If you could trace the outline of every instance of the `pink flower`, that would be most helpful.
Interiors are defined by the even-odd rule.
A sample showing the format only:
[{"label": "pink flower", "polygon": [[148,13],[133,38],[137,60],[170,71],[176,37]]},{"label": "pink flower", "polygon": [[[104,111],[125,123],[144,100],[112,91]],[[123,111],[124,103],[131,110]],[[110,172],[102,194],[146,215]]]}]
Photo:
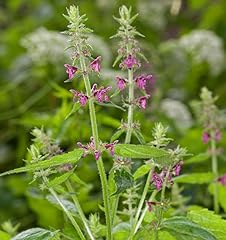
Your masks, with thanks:
[{"label": "pink flower", "polygon": [[95,149],[94,154],[95,160],[99,160],[101,154],[100,151],[96,150]]},{"label": "pink flower", "polygon": [[221,131],[219,130],[217,130],[215,134],[215,139],[217,142],[221,140],[222,136]]},{"label": "pink flower", "polygon": [[114,141],[113,143],[109,143],[105,144],[105,148],[108,150],[109,149],[112,156],[114,155],[114,145],[118,143],[118,140]]},{"label": "pink flower", "polygon": [[224,174],[224,175],[219,177],[218,180],[218,182],[222,184],[224,186],[226,186],[226,174]]},{"label": "pink flower", "polygon": [[91,69],[95,72],[100,72],[100,64],[101,56],[98,56],[97,58],[93,60],[90,64]]},{"label": "pink flower", "polygon": [[115,79],[116,79],[118,89],[121,90],[123,90],[126,86],[126,80],[117,76]]},{"label": "pink flower", "polygon": [[76,90],[72,89],[70,91],[73,95],[73,100],[74,102],[79,101],[81,105],[81,106],[85,106],[88,100],[88,96],[87,96],[81,92],[77,92]]},{"label": "pink flower", "polygon": [[107,87],[106,88],[102,87],[99,89],[97,89],[97,84],[94,84],[92,87],[92,93],[95,98],[96,98],[99,103],[106,102],[110,101],[109,100],[109,97],[107,96],[107,92],[111,90],[112,88],[111,86]]},{"label": "pink flower", "polygon": [[210,141],[210,134],[206,132],[203,132],[202,139],[203,143],[206,144]]},{"label": "pink flower", "polygon": [[161,190],[164,178],[162,178],[159,174],[158,175],[155,171],[152,176],[152,180],[153,184],[157,187],[156,188],[158,191]]},{"label": "pink flower", "polygon": [[65,69],[66,67],[66,72],[68,75],[69,80],[71,80],[74,76],[78,69],[77,67],[69,65],[70,64],[64,64]]},{"label": "pink flower", "polygon": [[148,207],[148,211],[151,212],[152,210],[152,202],[150,201],[146,201],[146,203]]},{"label": "pink flower", "polygon": [[141,108],[146,109],[147,104],[147,100],[149,97],[149,95],[145,96],[143,96],[138,99],[138,106]]},{"label": "pink flower", "polygon": [[173,173],[175,176],[179,176],[183,162],[184,161],[179,161],[173,168]]},{"label": "pink flower", "polygon": [[125,68],[124,67],[128,69],[132,69],[134,67],[140,67],[140,64],[133,55],[129,54],[125,60],[124,58],[124,61],[119,65],[121,68]]},{"label": "pink flower", "polygon": [[151,81],[152,77],[152,75],[147,75],[143,74],[139,76],[138,76],[135,81],[138,88],[143,89],[144,91],[147,81]]}]

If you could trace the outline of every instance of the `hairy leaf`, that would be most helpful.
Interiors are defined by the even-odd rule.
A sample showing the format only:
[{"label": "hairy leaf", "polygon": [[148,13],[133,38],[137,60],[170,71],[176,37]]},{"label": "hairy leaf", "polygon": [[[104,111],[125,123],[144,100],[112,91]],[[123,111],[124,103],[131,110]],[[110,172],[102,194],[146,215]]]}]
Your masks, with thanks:
[{"label": "hairy leaf", "polygon": [[130,188],[132,187],[134,182],[133,177],[131,174],[124,169],[120,169],[122,170],[116,170],[114,174],[114,179],[117,187],[117,191],[112,195],[118,194],[125,191],[125,190]]},{"label": "hairy leaf", "polygon": [[[219,183],[217,183],[218,195],[218,199],[221,206],[224,210],[226,213],[226,187],[222,185]],[[210,184],[208,189],[211,194],[213,194],[214,190],[214,183],[213,183],[211,184]]]},{"label": "hairy leaf", "polygon": [[212,182],[214,180],[214,176],[213,173],[209,172],[205,173],[194,173],[181,175],[175,178],[174,179],[175,182],[180,183],[197,184],[203,184]]},{"label": "hairy leaf", "polygon": [[150,164],[147,164],[140,166],[135,172],[133,175],[135,181],[136,180],[141,177],[148,173],[150,171],[151,167],[151,166]]},{"label": "hairy leaf", "polygon": [[72,171],[65,173],[60,176],[55,178],[47,183],[47,185],[49,188],[58,186],[59,185],[65,182],[73,173],[73,171]]},{"label": "hairy leaf", "polygon": [[42,161],[32,164],[27,165],[27,166],[11,170],[0,174],[0,177],[3,176],[11,174],[20,173],[24,172],[35,171],[51,167],[58,166],[62,164],[70,163],[74,163],[78,161],[81,157],[83,153],[83,151],[79,149],[74,149],[76,150],[67,153],[55,156],[47,160]]},{"label": "hairy leaf", "polygon": [[224,220],[218,215],[213,212],[208,210],[209,209],[203,209],[199,210],[192,210],[188,213],[187,217],[194,222],[198,224],[212,232],[216,237],[219,240],[226,240],[226,220]]},{"label": "hairy leaf", "polygon": [[71,110],[67,115],[65,118],[65,120],[69,118],[71,115],[79,110],[81,106],[80,103],[76,102],[77,103],[74,103]]},{"label": "hairy leaf", "polygon": [[14,240],[53,240],[53,238],[57,233],[57,231],[53,232],[42,228],[33,228],[29,229],[20,233],[11,239]]},{"label": "hairy leaf", "polygon": [[125,132],[124,129],[120,129],[114,133],[111,138],[110,142],[114,142],[116,140]]},{"label": "hairy leaf", "polygon": [[162,229],[167,231],[173,235],[176,239],[181,240],[181,239],[186,240],[192,240],[190,239],[197,240],[217,240],[217,238],[210,232],[201,226],[193,222],[185,217],[174,217],[167,219],[163,222],[161,227]]},{"label": "hairy leaf", "polygon": [[125,144],[124,144],[117,144],[115,147],[115,154],[122,157],[135,158],[146,159],[154,157],[163,157],[168,155],[168,153],[167,152],[163,150],[152,146],[146,145]]}]

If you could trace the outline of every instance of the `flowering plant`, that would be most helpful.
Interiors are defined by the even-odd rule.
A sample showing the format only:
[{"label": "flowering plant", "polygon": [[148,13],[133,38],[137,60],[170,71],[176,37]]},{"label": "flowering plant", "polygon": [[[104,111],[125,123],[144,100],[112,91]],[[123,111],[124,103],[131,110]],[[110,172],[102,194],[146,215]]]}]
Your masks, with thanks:
[{"label": "flowering plant", "polygon": [[[101,56],[92,57],[92,47],[88,42],[89,34],[93,31],[85,26],[86,16],[80,14],[78,7],[71,6],[64,17],[69,21],[68,30],[63,33],[68,35],[70,44],[73,54],[71,63],[65,63],[66,72],[68,76],[66,83],[76,85],[76,89],[69,89],[73,104],[73,109],[67,117],[69,117],[81,108],[88,110],[90,122],[90,143],[78,142],[76,148],[70,152],[64,152],[57,142],[41,129],[32,130],[33,142],[28,151],[30,157],[25,167],[20,168],[6,172],[0,175],[25,172],[32,172],[33,182],[37,182],[40,188],[50,201],[62,210],[71,229],[70,233],[64,229],[51,229],[35,228],[24,231],[13,238],[14,240],[25,239],[105,239],[109,240],[124,239],[217,239],[219,227],[211,228],[209,223],[216,218],[220,225],[226,224],[223,220],[206,209],[190,211],[185,217],[185,211],[177,214],[176,208],[184,207],[187,199],[181,198],[177,183],[186,182],[186,176],[180,175],[183,164],[194,161],[194,157],[189,160],[184,160],[190,155],[186,149],[176,144],[172,139],[167,136],[167,128],[161,123],[155,123],[152,133],[152,140],[147,142],[141,131],[141,125],[135,118],[135,111],[148,110],[155,83],[154,76],[149,73],[140,73],[142,60],[146,61],[140,49],[137,37],[143,37],[132,24],[138,15],[131,15],[132,9],[122,6],[119,10],[119,18],[114,18],[120,25],[118,31],[112,38],[120,38],[118,53],[114,66],[118,64],[123,74],[115,76],[116,91],[112,94],[113,86],[102,86],[101,80],[97,83],[92,82],[93,76],[101,74]],[[103,203],[99,207],[104,213],[100,219],[100,212],[91,214],[87,216],[84,212],[75,183],[86,184],[78,177],[76,167],[79,161],[83,161],[89,154],[97,166],[102,192]],[[216,115],[217,109],[214,104],[215,100],[205,88],[202,93],[201,111],[204,113],[202,121],[204,125],[203,142],[207,143],[211,142],[211,151],[213,170],[212,180],[214,185],[214,209],[217,214],[219,210],[217,194],[216,181],[225,184],[225,176],[218,177],[216,162],[216,148],[215,143],[221,139],[221,129],[217,119],[211,118]],[[122,110],[126,117],[126,121],[121,120],[121,125],[108,142],[102,142],[99,136],[100,129],[96,112],[97,105],[104,107],[110,106]],[[110,154],[111,168],[107,172],[105,164],[105,156],[106,152]],[[114,98],[120,95],[122,102],[116,104]],[[174,201],[175,196],[170,194],[176,191],[180,201]],[[202,216],[207,217],[206,221],[201,220]],[[80,91],[79,87],[83,87]]]}]

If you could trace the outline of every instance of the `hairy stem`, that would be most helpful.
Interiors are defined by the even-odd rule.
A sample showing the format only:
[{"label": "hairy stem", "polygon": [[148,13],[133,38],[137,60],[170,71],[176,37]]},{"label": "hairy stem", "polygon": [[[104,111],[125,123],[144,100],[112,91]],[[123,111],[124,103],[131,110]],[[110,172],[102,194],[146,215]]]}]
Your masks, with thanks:
[{"label": "hairy stem", "polygon": [[165,197],[165,192],[167,184],[167,183],[169,176],[171,168],[171,167],[170,165],[168,169],[165,177],[164,180],[162,187],[161,196],[161,201],[163,201]]},{"label": "hairy stem", "polygon": [[[85,228],[88,235],[91,240],[95,240],[95,239],[91,231],[87,222],[87,220],[83,211],[79,203],[77,196],[74,194],[72,194],[71,197],[74,203],[76,208],[83,223]],[[74,191],[74,190],[69,180],[67,182],[66,180],[66,184],[65,182],[67,188],[69,192],[73,193]]]},{"label": "hairy stem", "polygon": [[[216,151],[216,144],[215,140],[213,136],[215,135],[213,134],[211,134],[211,150],[212,166],[212,171],[214,175],[214,178],[217,179],[218,177],[218,165]],[[218,195],[218,187],[216,182],[214,185],[214,209],[215,213],[219,213]]]},{"label": "hairy stem", "polygon": [[[91,99],[91,86],[89,78],[87,74],[87,69],[84,57],[80,53],[80,63],[83,74],[84,84],[85,82],[86,93],[89,98],[89,109],[92,132],[92,135],[94,139],[95,148],[98,149],[99,147],[99,136],[98,132],[96,114],[95,110],[94,101],[92,97]],[[108,190],[107,179],[104,166],[102,159],[102,157],[101,156],[97,162],[97,165],[100,178],[102,187],[104,205],[106,221],[107,229],[107,239],[110,240],[112,239],[111,220],[110,204]]]},{"label": "hairy stem", "polygon": [[142,210],[143,205],[147,194],[150,183],[151,177],[153,173],[153,169],[154,168],[150,169],[143,191],[138,207],[135,217],[132,227],[130,235],[130,238],[131,240],[134,234],[135,230],[140,214]]},{"label": "hairy stem", "polygon": [[133,75],[133,71],[134,70],[130,69],[128,71],[128,75],[129,93],[129,104],[128,113],[127,126],[127,130],[126,134],[125,143],[130,143],[133,129],[133,116],[134,104],[133,106],[134,98],[134,86]]}]

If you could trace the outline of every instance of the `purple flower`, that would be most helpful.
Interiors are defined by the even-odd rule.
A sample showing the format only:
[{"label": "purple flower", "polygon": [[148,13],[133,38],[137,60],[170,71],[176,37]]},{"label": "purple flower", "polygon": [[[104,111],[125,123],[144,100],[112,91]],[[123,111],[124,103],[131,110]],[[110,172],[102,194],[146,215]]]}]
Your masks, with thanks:
[{"label": "purple flower", "polygon": [[85,106],[88,100],[88,95],[87,97],[84,93],[80,92],[75,91],[77,90],[71,89],[70,91],[73,95],[73,101],[75,102],[79,100],[79,101],[81,105],[81,106]]},{"label": "purple flower", "polygon": [[152,210],[152,202],[150,201],[146,201],[146,203],[148,207],[148,211],[151,212]]},{"label": "purple flower", "polygon": [[183,162],[184,161],[179,161],[173,168],[173,173],[175,176],[179,176]]},{"label": "purple flower", "polygon": [[221,140],[222,136],[221,131],[219,130],[217,130],[215,134],[215,139],[217,142]]},{"label": "purple flower", "polygon": [[69,80],[71,80],[74,76],[78,69],[77,67],[69,65],[70,64],[64,64],[65,69],[66,67],[66,72],[68,75]]},{"label": "purple flower", "polygon": [[145,90],[145,88],[147,81],[151,81],[152,77],[152,75],[148,75],[143,74],[139,76],[135,79],[135,80],[137,87],[141,89]]},{"label": "purple flower", "polygon": [[92,87],[92,93],[95,98],[96,98],[99,103],[106,102],[110,101],[109,100],[109,97],[107,96],[107,92],[111,90],[112,88],[111,86],[107,87],[106,88],[102,87],[99,89],[97,89],[97,84],[94,84]]},{"label": "purple flower", "polygon": [[120,65],[120,67],[124,67],[128,69],[131,69],[136,66],[139,67],[140,65],[140,64],[133,55],[129,54],[125,60],[124,58],[124,60]]},{"label": "purple flower", "polygon": [[118,89],[121,90],[123,90],[126,86],[126,80],[117,76],[115,79],[116,79]]},{"label": "purple flower", "polygon": [[143,96],[138,99],[138,106],[141,108],[146,109],[147,104],[147,100],[150,96],[148,94],[147,96]]},{"label": "purple flower", "polygon": [[206,144],[210,141],[210,134],[206,132],[203,132],[202,139],[203,143]]},{"label": "purple flower", "polygon": [[155,171],[152,176],[152,180],[153,184],[157,187],[156,188],[158,191],[161,190],[164,178],[162,178],[159,174],[158,175]]},{"label": "purple flower", "polygon": [[95,149],[94,154],[95,160],[98,160],[99,159],[101,154],[100,151],[96,150]]},{"label": "purple flower", "polygon": [[90,64],[91,69],[95,72],[100,72],[100,66],[101,56],[98,56],[97,58],[93,60]]},{"label": "purple flower", "polygon": [[109,143],[105,144],[105,148],[108,150],[109,149],[112,156],[114,155],[114,145],[118,143],[118,140],[114,141],[113,143]]},{"label": "purple flower", "polygon": [[224,186],[226,186],[226,174],[224,174],[224,175],[219,177],[218,180],[218,182],[222,184]]}]

